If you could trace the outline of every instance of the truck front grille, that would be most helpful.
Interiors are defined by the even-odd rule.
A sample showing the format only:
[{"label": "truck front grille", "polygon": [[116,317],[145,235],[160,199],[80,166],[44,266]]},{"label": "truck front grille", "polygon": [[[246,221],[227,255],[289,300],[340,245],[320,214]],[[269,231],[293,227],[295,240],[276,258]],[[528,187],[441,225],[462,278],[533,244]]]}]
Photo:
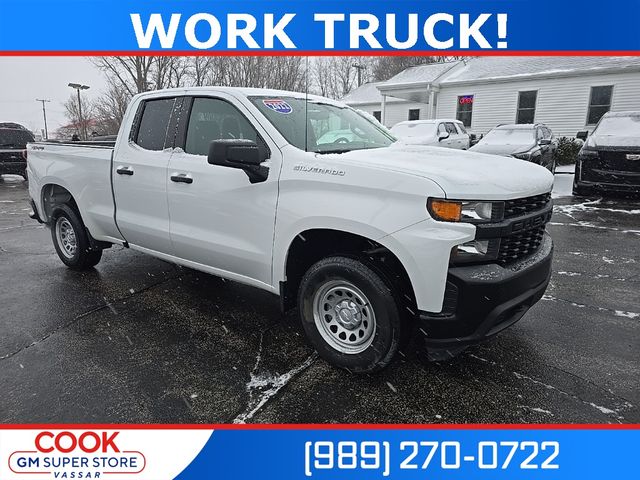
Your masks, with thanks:
[{"label": "truck front grille", "polygon": [[538,195],[524,198],[509,200],[505,202],[504,209],[504,219],[507,219],[521,216],[542,209],[547,206],[551,199],[551,193]]},{"label": "truck front grille", "polygon": [[536,228],[501,238],[497,261],[502,265],[508,264],[535,253],[540,247],[542,243],[545,231],[545,226],[541,226]]}]

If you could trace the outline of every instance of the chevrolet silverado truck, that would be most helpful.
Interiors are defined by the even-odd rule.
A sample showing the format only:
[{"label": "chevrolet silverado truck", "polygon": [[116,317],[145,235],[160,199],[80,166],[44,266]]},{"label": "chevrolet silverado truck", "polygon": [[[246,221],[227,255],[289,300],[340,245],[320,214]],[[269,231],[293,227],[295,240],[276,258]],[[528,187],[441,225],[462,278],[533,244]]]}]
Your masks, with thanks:
[{"label": "chevrolet silverado truck", "polygon": [[[142,93],[132,99],[115,143],[33,143],[28,146],[29,189],[34,218],[50,226],[54,246],[62,262],[74,270],[93,268],[110,245],[120,245],[193,269],[260,288],[279,296],[284,310],[296,308],[309,343],[330,363],[354,372],[370,372],[386,367],[400,348],[411,340],[431,359],[446,359],[516,323],[542,296],[550,279],[553,246],[545,227],[551,216],[552,173],[537,165],[496,156],[433,147],[402,145],[385,128],[345,105],[326,98],[277,90],[207,87]],[[334,131],[350,130],[352,135],[331,143],[316,141]]]}]

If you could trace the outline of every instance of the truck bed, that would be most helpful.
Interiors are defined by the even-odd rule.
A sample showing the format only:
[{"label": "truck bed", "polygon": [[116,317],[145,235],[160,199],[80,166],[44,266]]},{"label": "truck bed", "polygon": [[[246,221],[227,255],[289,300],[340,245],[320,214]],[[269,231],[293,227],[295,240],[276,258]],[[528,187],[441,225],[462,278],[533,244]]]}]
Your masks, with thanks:
[{"label": "truck bed", "polygon": [[115,209],[112,189],[111,166],[114,142],[68,142],[48,141],[29,144],[27,148],[29,186],[30,196],[35,201],[40,217],[46,220],[44,197],[51,192],[46,188],[51,182],[60,185],[70,192],[76,201],[85,224],[95,238],[101,240],[119,240],[120,236],[114,219]]}]

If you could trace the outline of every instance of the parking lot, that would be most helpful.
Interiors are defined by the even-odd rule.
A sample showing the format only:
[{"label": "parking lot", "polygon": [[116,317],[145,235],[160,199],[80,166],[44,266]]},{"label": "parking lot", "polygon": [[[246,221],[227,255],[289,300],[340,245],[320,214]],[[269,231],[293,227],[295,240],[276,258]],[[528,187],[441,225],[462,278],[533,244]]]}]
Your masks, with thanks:
[{"label": "parking lot", "polygon": [[515,326],[488,343],[470,349],[452,362],[424,365],[411,355],[399,356],[390,367],[378,375],[358,376],[336,369],[317,358],[305,342],[295,314],[280,315],[278,299],[265,292],[186,269],[119,247],[106,250],[101,263],[92,271],[78,274],[65,268],[54,252],[49,230],[28,218],[27,186],[20,177],[5,177],[0,184],[0,423],[52,422],[121,423],[337,422],[342,423],[487,423],[640,423],[640,248],[640,201],[625,199],[578,199],[564,194],[571,175],[558,175],[555,212],[549,230],[555,240],[554,275],[544,298]]}]

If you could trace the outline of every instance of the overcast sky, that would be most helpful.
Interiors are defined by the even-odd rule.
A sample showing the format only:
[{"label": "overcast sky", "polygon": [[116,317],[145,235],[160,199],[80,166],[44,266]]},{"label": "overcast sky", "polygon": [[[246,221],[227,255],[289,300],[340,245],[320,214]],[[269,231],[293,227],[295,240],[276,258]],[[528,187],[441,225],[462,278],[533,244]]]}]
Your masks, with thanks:
[{"label": "overcast sky", "polygon": [[48,99],[52,102],[46,104],[48,125],[50,134],[66,122],[63,104],[75,90],[68,87],[68,83],[78,83],[89,85],[91,89],[81,93],[93,98],[106,88],[105,81],[101,72],[92,65],[85,57],[1,57],[0,62],[0,121],[13,121],[24,125],[31,130],[39,133],[44,127],[42,104],[34,100],[37,98]]}]

